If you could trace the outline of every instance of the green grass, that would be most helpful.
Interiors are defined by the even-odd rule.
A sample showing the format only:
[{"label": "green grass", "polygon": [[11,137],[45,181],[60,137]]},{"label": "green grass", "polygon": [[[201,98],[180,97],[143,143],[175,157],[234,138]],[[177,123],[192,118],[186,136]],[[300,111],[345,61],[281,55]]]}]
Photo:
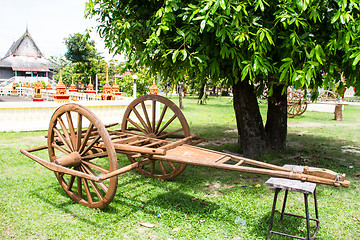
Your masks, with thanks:
[{"label": "green grass", "polygon": [[[58,183],[53,173],[21,154],[18,150],[46,144],[45,131],[38,132],[0,133],[0,239],[262,239],[266,238],[274,192],[264,185],[268,176],[193,166],[188,166],[180,176],[170,181],[163,181],[144,177],[133,171],[121,175],[116,195],[110,205],[103,210],[91,209],[75,203],[68,197]],[[359,180],[360,171],[359,154],[342,151],[351,147],[360,148],[360,106],[346,106],[343,114],[344,122],[335,122],[331,113],[306,112],[301,116],[289,120],[287,146],[285,150],[261,156],[259,160],[281,165],[288,163],[327,168],[347,174],[347,179],[352,182],[349,188],[318,185],[318,200],[321,225],[316,239],[360,239],[360,195]],[[234,152],[238,151],[236,125],[233,107],[228,98],[209,98],[206,105],[196,105],[197,99],[189,98],[184,100],[185,108],[183,112],[187,119],[193,133],[210,138],[210,142],[202,146],[220,151],[226,150]],[[302,220],[285,217],[282,225],[278,222],[280,214],[275,213],[274,229],[297,235],[305,236],[306,226]],[[286,211],[303,215],[303,195],[290,192]],[[119,167],[129,165],[126,157],[119,156]],[[246,225],[237,225],[234,220],[238,217],[246,221]],[[154,228],[141,227],[140,222],[155,224]],[[261,107],[262,114],[266,117],[266,103],[262,102]],[[47,158],[47,150],[39,152],[39,156]],[[310,214],[314,209],[311,195],[310,202]],[[271,239],[287,239],[274,235]],[[279,211],[281,201],[277,205]]]}]

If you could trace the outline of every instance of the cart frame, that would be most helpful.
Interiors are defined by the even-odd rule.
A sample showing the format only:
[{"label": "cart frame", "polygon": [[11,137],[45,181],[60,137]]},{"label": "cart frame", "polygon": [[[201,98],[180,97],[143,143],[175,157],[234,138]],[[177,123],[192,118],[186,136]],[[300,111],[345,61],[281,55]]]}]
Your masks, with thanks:
[{"label": "cart frame", "polygon": [[[242,157],[193,146],[198,143],[207,140],[194,135],[190,135],[190,129],[184,116],[178,107],[168,99],[157,95],[145,95],[134,100],[128,107],[119,130],[113,130],[114,124],[105,126],[95,114],[81,105],[71,103],[60,106],[54,113],[50,121],[47,138],[49,143],[42,146],[20,151],[28,157],[45,167],[54,172],[60,184],[68,195],[75,201],[85,206],[96,208],[104,208],[112,201],[117,189],[118,176],[134,169],[144,175],[166,180],[174,178],[182,172],[187,165],[196,165],[237,171],[254,173],[331,185],[348,187],[350,182],[345,180],[345,176],[326,169],[316,169],[305,167],[303,172],[294,171],[290,169]],[[129,160],[131,164],[118,169],[117,154],[125,154]],[[32,153],[47,149],[49,153],[49,160],[45,160]],[[175,127],[170,128],[174,123]]]}]

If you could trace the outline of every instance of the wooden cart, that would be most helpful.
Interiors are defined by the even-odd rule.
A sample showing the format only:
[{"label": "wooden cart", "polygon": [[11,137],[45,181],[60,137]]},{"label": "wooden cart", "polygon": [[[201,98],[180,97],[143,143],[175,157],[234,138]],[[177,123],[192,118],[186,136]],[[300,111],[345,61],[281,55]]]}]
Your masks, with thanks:
[{"label": "wooden cart", "polygon": [[294,118],[292,117],[298,116],[302,114],[306,111],[308,103],[308,102],[304,97],[304,93],[300,91],[288,91],[287,94],[287,113],[289,118]]},{"label": "wooden cart", "polygon": [[[83,205],[94,208],[104,208],[111,202],[116,192],[119,175],[134,169],[144,175],[166,180],[174,178],[184,170],[187,164],[254,173],[326,184],[337,186],[349,186],[350,182],[345,180],[345,175],[337,174],[329,170],[320,169],[315,171],[306,167],[302,173],[274,165],[193,146],[193,145],[204,140],[190,134],[190,128],[183,114],[175,104],[166,98],[156,95],[146,95],[136,99],[128,106],[123,118],[121,129],[117,130],[114,125],[105,126],[96,115],[81,105],[71,103],[63,105],[55,111],[50,121],[47,138],[47,145],[19,151],[54,172],[60,184],[67,194],[75,201]],[[118,168],[117,154],[125,154],[131,163],[123,168]],[[42,159],[32,153],[41,150],[47,149],[49,154],[49,160]]]}]

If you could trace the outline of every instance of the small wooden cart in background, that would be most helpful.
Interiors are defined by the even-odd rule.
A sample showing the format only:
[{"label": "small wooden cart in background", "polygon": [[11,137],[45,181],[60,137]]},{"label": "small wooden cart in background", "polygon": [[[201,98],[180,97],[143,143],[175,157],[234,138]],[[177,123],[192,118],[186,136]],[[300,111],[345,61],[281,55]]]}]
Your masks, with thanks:
[{"label": "small wooden cart in background", "polygon": [[287,113],[289,118],[294,118],[292,117],[298,116],[302,114],[306,111],[308,103],[304,96],[304,93],[300,91],[288,91],[287,94]]}]

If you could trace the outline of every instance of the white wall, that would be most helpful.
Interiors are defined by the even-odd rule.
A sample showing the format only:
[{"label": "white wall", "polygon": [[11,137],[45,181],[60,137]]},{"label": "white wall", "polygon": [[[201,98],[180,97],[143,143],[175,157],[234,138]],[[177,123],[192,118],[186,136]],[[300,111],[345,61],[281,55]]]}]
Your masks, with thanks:
[{"label": "white wall", "polygon": [[[0,102],[0,131],[18,131],[41,130],[47,130],[49,125],[50,118],[56,109],[63,104],[54,102]],[[120,101],[78,101],[75,103],[85,106],[97,115],[104,124],[119,123],[121,124],[124,113],[132,98],[125,98]],[[146,107],[150,109],[151,105]]]}]

